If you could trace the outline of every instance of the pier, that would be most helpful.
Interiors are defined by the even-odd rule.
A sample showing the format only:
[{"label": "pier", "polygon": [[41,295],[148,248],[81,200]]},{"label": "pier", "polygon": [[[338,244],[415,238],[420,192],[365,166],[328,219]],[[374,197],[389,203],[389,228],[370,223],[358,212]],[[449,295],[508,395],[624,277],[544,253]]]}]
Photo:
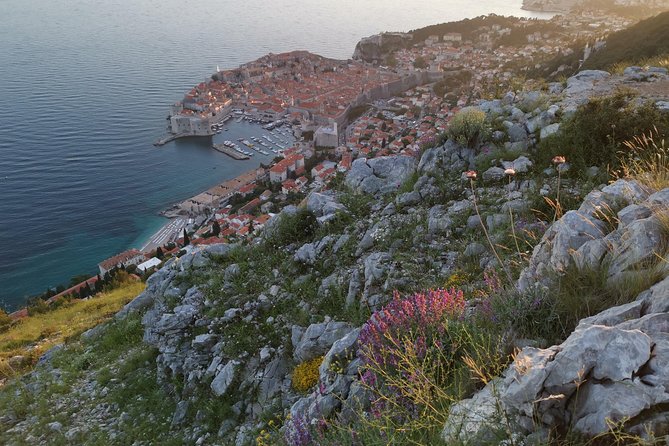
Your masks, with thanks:
[{"label": "pier", "polygon": [[177,134],[169,135],[160,139],[154,143],[154,146],[158,146],[156,147],[162,146],[170,142],[179,138],[189,136],[193,136],[191,135],[181,133],[183,134]]},{"label": "pier", "polygon": [[218,151],[227,155],[236,160],[247,160],[251,158],[247,155],[245,155],[234,150],[222,144],[213,144],[213,148]]}]

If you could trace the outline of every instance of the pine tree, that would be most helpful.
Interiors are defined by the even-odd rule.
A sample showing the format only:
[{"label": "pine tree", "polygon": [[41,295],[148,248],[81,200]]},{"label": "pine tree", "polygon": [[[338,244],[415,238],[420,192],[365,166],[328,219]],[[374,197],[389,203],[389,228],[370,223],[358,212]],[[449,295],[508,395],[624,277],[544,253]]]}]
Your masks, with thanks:
[{"label": "pine tree", "polygon": [[218,237],[221,231],[221,228],[219,223],[217,222],[219,221],[214,220],[214,222],[212,226],[212,234],[216,237]]},{"label": "pine tree", "polygon": [[158,247],[156,250],[156,256],[157,258],[162,260],[164,256],[164,255],[163,251],[161,247]]}]

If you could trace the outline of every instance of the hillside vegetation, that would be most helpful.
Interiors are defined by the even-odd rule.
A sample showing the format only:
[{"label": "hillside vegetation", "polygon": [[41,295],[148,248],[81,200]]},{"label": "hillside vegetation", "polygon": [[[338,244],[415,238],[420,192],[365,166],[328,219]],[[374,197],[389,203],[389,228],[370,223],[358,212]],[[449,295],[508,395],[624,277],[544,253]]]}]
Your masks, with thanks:
[{"label": "hillside vegetation", "polygon": [[118,288],[100,295],[88,300],[77,300],[65,303],[53,311],[31,315],[14,323],[7,331],[0,333],[0,381],[31,368],[40,356],[52,347],[80,334],[85,331],[100,324],[108,319],[145,288],[143,283],[134,281],[121,284]]}]

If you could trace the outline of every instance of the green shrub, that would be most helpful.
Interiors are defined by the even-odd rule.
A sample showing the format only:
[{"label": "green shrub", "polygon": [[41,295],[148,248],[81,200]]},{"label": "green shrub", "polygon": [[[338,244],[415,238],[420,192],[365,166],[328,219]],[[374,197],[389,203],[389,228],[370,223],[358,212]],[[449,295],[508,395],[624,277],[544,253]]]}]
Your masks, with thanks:
[{"label": "green shrub", "polygon": [[616,170],[620,168],[620,152],[625,150],[625,141],[632,140],[635,136],[647,133],[656,127],[659,136],[664,137],[669,134],[669,115],[661,113],[652,102],[647,102],[639,106],[635,104],[634,95],[628,92],[619,92],[611,96],[593,99],[589,102],[579,107],[575,113],[563,123],[559,132],[542,140],[537,151],[537,161],[540,166],[548,166],[555,155],[565,156],[572,167],[567,175],[577,176],[586,168],[594,165]]},{"label": "green shrub", "polygon": [[285,214],[280,217],[277,223],[266,232],[266,239],[269,244],[274,247],[279,247],[288,245],[300,241],[304,241],[312,236],[318,227],[315,215],[303,207],[296,213],[292,215]]},{"label": "green shrub", "polygon": [[486,116],[484,112],[476,108],[470,107],[466,107],[458,112],[449,123],[449,136],[460,144],[467,147],[475,147],[486,138],[489,132],[486,122]]}]

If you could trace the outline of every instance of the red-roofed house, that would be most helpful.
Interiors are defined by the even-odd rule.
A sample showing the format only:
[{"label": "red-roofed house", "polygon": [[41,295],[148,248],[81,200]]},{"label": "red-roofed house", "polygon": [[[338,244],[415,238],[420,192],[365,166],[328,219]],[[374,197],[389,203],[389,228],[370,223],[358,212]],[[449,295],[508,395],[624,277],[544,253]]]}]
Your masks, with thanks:
[{"label": "red-roofed house", "polygon": [[237,193],[241,195],[243,197],[253,192],[256,186],[255,183],[250,183],[245,185],[238,189]]},{"label": "red-roofed house", "polygon": [[266,223],[271,217],[270,215],[264,214],[254,219],[253,224],[255,229],[259,229],[263,228]]},{"label": "red-roofed house", "polygon": [[224,238],[219,236],[219,237],[200,238],[200,239],[195,240],[191,243],[194,245],[204,245],[223,244],[227,244],[227,239]]},{"label": "red-roofed house", "polygon": [[260,198],[255,198],[239,209],[239,211],[246,214],[246,213],[250,212],[256,208],[261,204],[261,202]]},{"label": "red-roofed house", "polygon": [[270,168],[270,181],[276,183],[280,183],[286,180],[289,174],[293,172],[299,176],[304,170],[304,155],[293,155],[282,160]]},{"label": "red-roofed house", "polygon": [[112,269],[122,267],[120,266],[138,265],[146,260],[145,255],[137,249],[133,249],[123,252],[105,260],[98,265],[99,267],[100,275],[102,276]]},{"label": "red-roofed house", "polygon": [[338,165],[337,170],[340,172],[346,172],[350,170],[351,169],[352,161],[352,157],[350,153],[347,153],[343,155],[341,160]]},{"label": "red-roofed house", "polygon": [[295,181],[297,185],[300,189],[304,188],[308,183],[308,179],[304,176],[300,176],[300,177],[295,180]]},{"label": "red-roofed house", "polygon": [[296,183],[294,179],[288,179],[282,182],[282,193],[287,194],[291,192],[299,192],[299,188]]}]

